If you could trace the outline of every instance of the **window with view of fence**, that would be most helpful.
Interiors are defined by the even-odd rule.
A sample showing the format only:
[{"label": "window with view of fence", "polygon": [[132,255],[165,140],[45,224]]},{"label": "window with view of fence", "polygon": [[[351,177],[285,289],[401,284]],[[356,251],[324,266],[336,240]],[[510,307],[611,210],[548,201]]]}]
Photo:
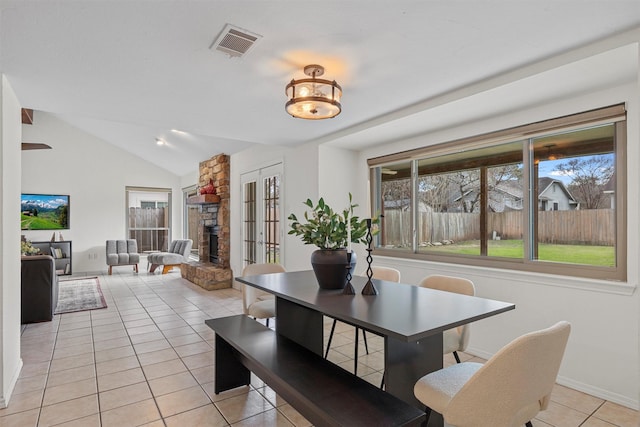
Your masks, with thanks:
[{"label": "window with view of fence", "polygon": [[167,207],[157,208],[150,208],[130,207],[129,210],[128,220],[129,238],[137,241],[139,252],[150,251],[164,251],[168,250],[169,238],[169,223]]}]

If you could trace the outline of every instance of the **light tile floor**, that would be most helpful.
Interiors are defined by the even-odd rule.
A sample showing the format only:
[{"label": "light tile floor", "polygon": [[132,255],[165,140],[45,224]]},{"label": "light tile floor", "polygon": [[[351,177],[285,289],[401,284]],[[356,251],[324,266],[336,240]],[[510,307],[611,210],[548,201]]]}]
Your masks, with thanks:
[{"label": "light tile floor", "polygon": [[[0,427],[56,426],[75,427],[180,426],[308,426],[308,422],[281,398],[254,376],[251,385],[217,395],[213,394],[213,333],[204,323],[205,319],[241,313],[241,293],[235,290],[205,291],[184,280],[176,271],[163,276],[146,273],[136,275],[123,271],[110,276],[100,275],[100,282],[109,308],[55,316],[52,322],[26,325],[23,329],[21,343],[24,366],[8,407],[0,410]],[[640,425],[640,416],[636,411],[557,385],[554,390],[550,407],[533,421],[534,426],[633,427]],[[382,340],[368,333],[370,353],[359,359],[358,374],[379,386],[383,369]],[[349,370],[353,369],[353,328],[338,323],[329,358]],[[445,364],[453,363],[453,357],[446,356]],[[325,325],[328,331],[332,321],[327,319]]]}]

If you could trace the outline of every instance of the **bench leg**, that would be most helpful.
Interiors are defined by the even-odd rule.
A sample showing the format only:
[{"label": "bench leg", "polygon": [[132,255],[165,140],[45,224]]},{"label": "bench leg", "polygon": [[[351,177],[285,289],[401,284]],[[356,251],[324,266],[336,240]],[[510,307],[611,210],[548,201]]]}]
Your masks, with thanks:
[{"label": "bench leg", "polygon": [[250,372],[239,360],[235,355],[235,349],[216,334],[215,337],[215,381],[214,390],[215,394],[234,388],[250,384]]}]

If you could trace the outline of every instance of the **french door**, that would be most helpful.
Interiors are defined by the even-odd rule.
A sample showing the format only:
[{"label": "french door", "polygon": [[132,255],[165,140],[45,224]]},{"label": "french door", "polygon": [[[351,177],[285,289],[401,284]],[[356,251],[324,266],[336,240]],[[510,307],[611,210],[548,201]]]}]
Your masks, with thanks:
[{"label": "french door", "polygon": [[282,163],[246,173],[241,176],[242,194],[242,232],[243,254],[243,266],[254,263],[283,263],[280,258],[282,237],[281,216],[281,187]]}]

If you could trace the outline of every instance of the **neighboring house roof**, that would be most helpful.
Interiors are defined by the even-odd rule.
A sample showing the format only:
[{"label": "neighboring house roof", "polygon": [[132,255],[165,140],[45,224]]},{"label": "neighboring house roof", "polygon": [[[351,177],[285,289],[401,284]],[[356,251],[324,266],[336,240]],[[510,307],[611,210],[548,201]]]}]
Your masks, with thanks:
[{"label": "neighboring house roof", "polygon": [[542,195],[544,192],[555,184],[557,184],[562,190],[570,201],[570,204],[578,204],[578,202],[565,185],[562,181],[549,177],[542,177],[538,179],[538,196],[539,200],[549,200],[549,198]]}]

